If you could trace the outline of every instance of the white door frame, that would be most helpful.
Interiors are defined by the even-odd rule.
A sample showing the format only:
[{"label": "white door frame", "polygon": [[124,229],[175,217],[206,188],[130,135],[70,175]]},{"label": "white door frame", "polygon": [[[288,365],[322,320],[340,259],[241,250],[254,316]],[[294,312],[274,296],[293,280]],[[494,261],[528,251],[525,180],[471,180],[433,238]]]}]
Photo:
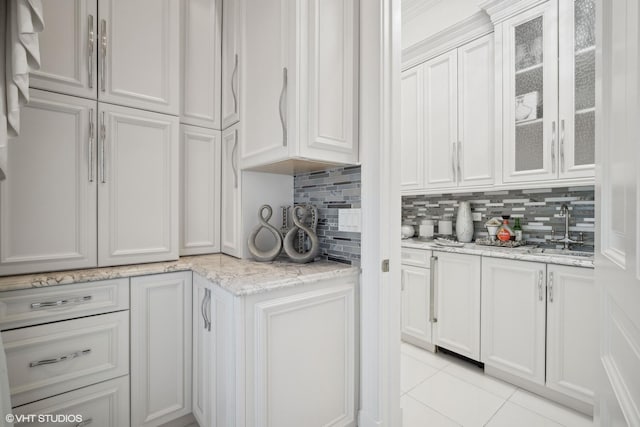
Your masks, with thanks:
[{"label": "white door frame", "polygon": [[[401,57],[400,0],[366,0],[360,2],[360,157],[362,165],[362,253],[360,351],[360,408],[358,425],[362,427],[383,426],[394,427],[401,426],[400,393],[400,230],[401,217],[399,133],[400,127],[400,71]],[[382,260],[389,260],[390,266],[389,272],[382,272]]]}]

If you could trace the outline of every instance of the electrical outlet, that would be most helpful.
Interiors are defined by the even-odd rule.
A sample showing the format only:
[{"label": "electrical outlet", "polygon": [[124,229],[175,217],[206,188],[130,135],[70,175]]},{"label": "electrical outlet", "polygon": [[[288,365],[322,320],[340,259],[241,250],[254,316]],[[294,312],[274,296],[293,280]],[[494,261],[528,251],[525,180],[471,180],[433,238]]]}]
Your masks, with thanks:
[{"label": "electrical outlet", "polygon": [[472,213],[473,221],[474,221],[478,222],[482,220],[482,213],[480,212],[474,212]]},{"label": "electrical outlet", "polygon": [[339,209],[338,226],[338,231],[351,232],[361,232],[361,211],[358,207],[358,209]]}]

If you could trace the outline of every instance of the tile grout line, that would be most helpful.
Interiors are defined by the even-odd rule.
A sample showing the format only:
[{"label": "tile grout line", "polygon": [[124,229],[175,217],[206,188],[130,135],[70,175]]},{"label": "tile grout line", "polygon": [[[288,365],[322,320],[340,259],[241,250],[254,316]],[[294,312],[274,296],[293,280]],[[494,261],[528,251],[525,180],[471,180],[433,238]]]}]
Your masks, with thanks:
[{"label": "tile grout line", "polygon": [[419,404],[425,407],[429,408],[429,409],[445,418],[458,426],[463,427],[462,425],[448,416],[444,414],[432,407],[426,404],[410,395],[406,396],[410,398]]},{"label": "tile grout line", "polygon": [[525,406],[516,402],[510,401],[510,397],[509,402],[519,407],[534,413],[561,426],[566,427],[568,427],[566,425],[558,420],[557,419],[551,418],[545,414],[543,414],[538,411],[531,408]]}]

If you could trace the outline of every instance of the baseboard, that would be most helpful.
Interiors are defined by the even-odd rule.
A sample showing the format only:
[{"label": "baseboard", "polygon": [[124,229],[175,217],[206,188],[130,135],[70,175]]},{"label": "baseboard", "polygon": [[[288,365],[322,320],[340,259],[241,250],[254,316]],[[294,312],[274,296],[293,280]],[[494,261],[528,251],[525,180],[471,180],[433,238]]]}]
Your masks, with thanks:
[{"label": "baseboard", "polygon": [[376,420],[368,413],[364,411],[360,410],[358,413],[358,427],[381,427],[383,426],[382,421],[378,420]]}]

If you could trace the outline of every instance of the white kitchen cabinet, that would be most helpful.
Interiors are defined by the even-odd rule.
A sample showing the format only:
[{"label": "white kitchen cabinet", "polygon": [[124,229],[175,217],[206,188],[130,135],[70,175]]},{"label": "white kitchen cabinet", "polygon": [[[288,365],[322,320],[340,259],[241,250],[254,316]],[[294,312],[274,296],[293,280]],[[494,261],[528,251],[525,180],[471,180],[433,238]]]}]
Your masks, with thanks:
[{"label": "white kitchen cabinet", "polygon": [[238,257],[242,257],[242,247],[243,243],[241,240],[242,233],[241,210],[241,193],[242,177],[241,172],[238,167],[239,130],[237,125],[223,132],[222,139],[222,175],[221,204],[222,208],[221,215],[221,251],[226,254]]},{"label": "white kitchen cabinet", "polygon": [[180,168],[180,204],[181,208],[180,223],[180,255],[190,255],[220,252],[221,175],[221,132],[195,126],[181,125]]},{"label": "white kitchen cabinet", "polygon": [[431,60],[423,64],[423,115],[422,130],[424,139],[425,187],[429,189],[456,187],[457,175],[456,159],[457,129],[457,51],[455,50]]},{"label": "white kitchen cabinet", "polygon": [[131,400],[133,404],[131,408],[131,424],[135,426],[158,426],[191,413],[192,345],[192,273],[187,271],[131,278]]},{"label": "white kitchen cabinet", "polygon": [[182,86],[180,115],[182,123],[220,130],[221,126],[221,47],[223,17],[222,0],[183,0],[181,4],[181,63],[182,69],[181,82]]},{"label": "white kitchen cabinet", "polygon": [[193,386],[192,397],[193,413],[200,426],[221,427],[237,425],[235,421],[236,414],[235,405],[236,394],[235,369],[236,363],[233,330],[234,297],[198,274],[194,272],[193,285],[193,375],[192,382]]},{"label": "white kitchen cabinet", "polygon": [[180,58],[180,2],[169,0],[140,0],[132,1],[110,0],[99,0],[98,7],[100,22],[98,26],[99,42],[98,64],[100,69],[98,99],[105,102],[164,113],[178,115],[180,110],[179,88]]},{"label": "white kitchen cabinet", "polygon": [[31,71],[29,78],[30,87],[82,97],[95,99],[97,95],[97,27],[98,23],[97,0],[44,0],[42,4],[45,21],[45,27],[39,38],[39,47],[41,64],[40,69]]},{"label": "white kitchen cabinet", "polygon": [[241,28],[240,17],[241,17],[240,0],[222,0],[222,71],[221,99],[222,103],[221,110],[221,115],[222,129],[226,129],[236,123],[240,120],[240,54],[241,36],[240,32]]},{"label": "white kitchen cabinet", "polygon": [[480,316],[481,294],[481,261],[479,256],[441,252],[432,253],[436,257],[434,278],[435,296],[436,300],[433,317],[437,320],[434,326],[434,342],[437,346],[442,347],[469,358],[478,361],[480,360]]},{"label": "white kitchen cabinet", "polygon": [[594,394],[597,387],[597,371],[599,364],[598,340],[589,332],[598,330],[599,326],[597,320],[598,295],[593,276],[593,270],[581,268],[553,265],[549,265],[547,272],[547,374],[546,378],[548,387],[555,390],[590,404],[594,404]]},{"label": "white kitchen cabinet", "polygon": [[422,132],[423,103],[422,90],[423,79],[422,66],[418,66],[402,72],[401,87],[401,117],[402,121],[400,142],[401,164],[401,190],[418,190],[424,187],[424,160]]},{"label": "white kitchen cabinet", "polygon": [[402,117],[403,121],[401,143],[402,168],[401,183],[403,191],[432,191],[492,185],[496,179],[496,162],[495,158],[496,140],[495,108],[494,37],[489,34],[408,70],[404,71],[402,81]]},{"label": "white kitchen cabinet", "polygon": [[428,348],[433,345],[432,334],[431,312],[430,308],[431,304],[431,270],[426,268],[417,267],[409,265],[401,265],[401,291],[402,289],[401,325],[402,339],[413,344],[418,345],[424,348]]},{"label": "white kitchen cabinet", "polygon": [[482,344],[482,362],[487,366],[493,367],[541,385],[545,385],[545,366],[546,264],[483,257],[482,262],[481,340]]},{"label": "white kitchen cabinet", "polygon": [[98,172],[99,187],[98,196],[98,265],[105,266],[169,260],[178,258],[178,213],[179,126],[177,117],[101,103],[99,121],[101,129]]},{"label": "white kitchen cabinet", "polygon": [[356,0],[334,0],[303,2],[291,2],[280,0],[241,0],[242,50],[240,54],[240,109],[243,137],[241,147],[241,165],[243,169],[257,169],[287,173],[318,167],[317,162],[333,164],[350,164],[358,162],[358,83],[358,9]]},{"label": "white kitchen cabinet", "polygon": [[97,192],[95,155],[97,148],[96,119],[97,105],[95,101],[31,89],[29,102],[21,111],[21,134],[8,148],[9,162],[6,181],[0,182],[0,275],[95,267],[97,262],[96,207]]}]

